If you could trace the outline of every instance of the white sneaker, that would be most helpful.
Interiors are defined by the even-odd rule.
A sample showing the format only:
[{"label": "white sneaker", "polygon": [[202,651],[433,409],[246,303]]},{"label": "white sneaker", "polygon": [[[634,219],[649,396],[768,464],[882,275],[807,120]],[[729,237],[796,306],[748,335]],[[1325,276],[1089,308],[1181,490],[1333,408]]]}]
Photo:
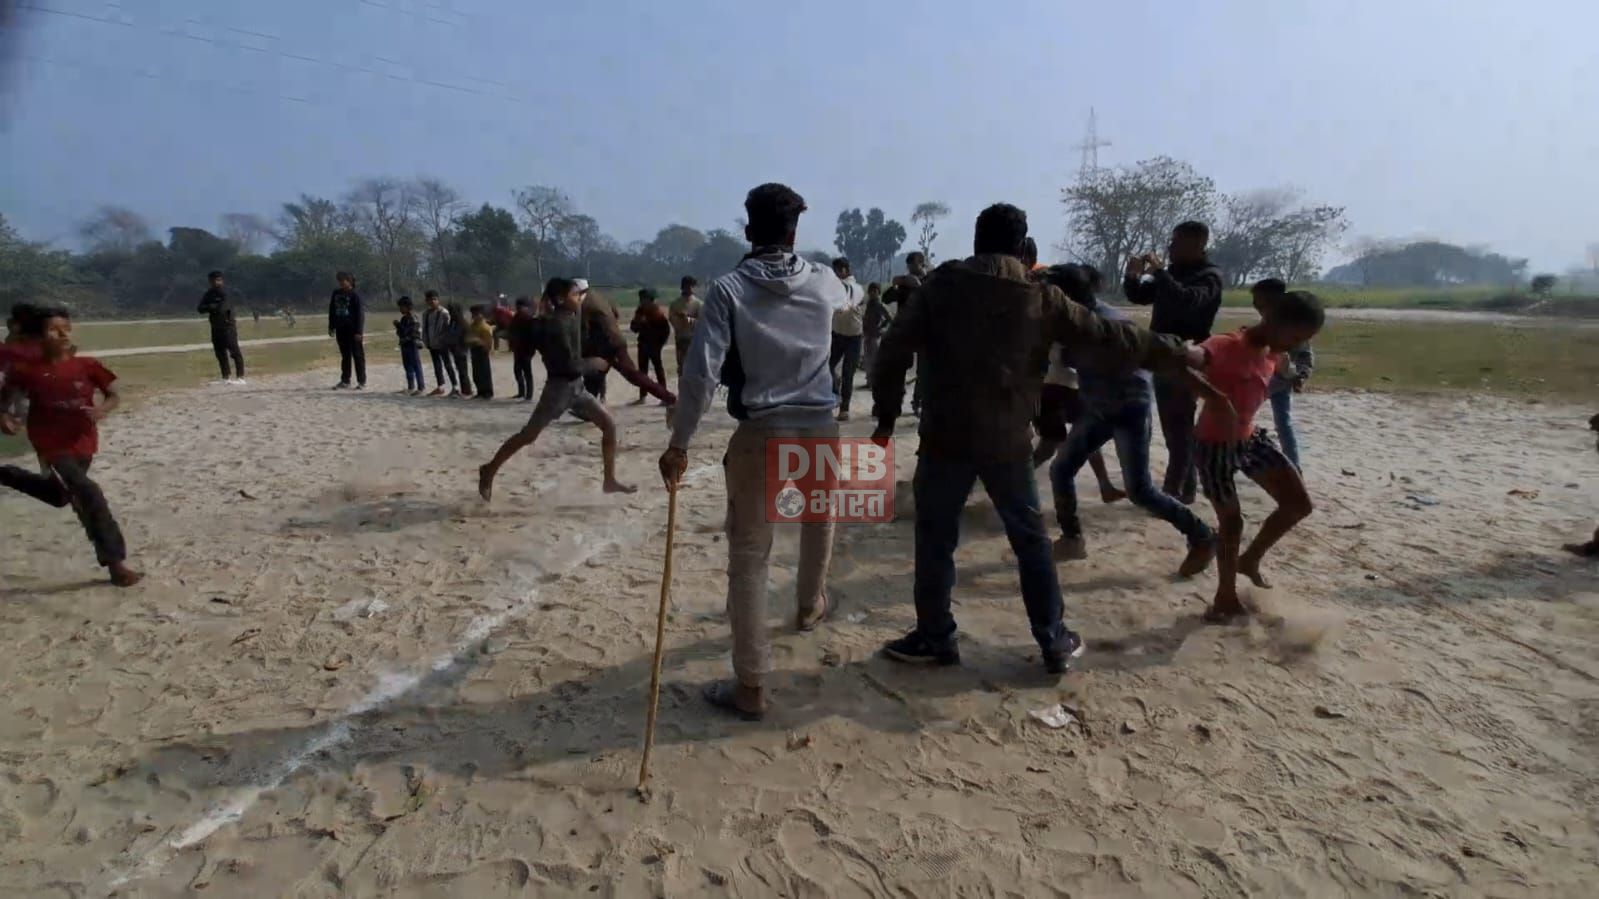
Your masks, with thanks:
[{"label": "white sneaker", "polygon": [[247,386],[247,381],[243,378],[237,378],[226,382],[230,385],[235,386]]}]

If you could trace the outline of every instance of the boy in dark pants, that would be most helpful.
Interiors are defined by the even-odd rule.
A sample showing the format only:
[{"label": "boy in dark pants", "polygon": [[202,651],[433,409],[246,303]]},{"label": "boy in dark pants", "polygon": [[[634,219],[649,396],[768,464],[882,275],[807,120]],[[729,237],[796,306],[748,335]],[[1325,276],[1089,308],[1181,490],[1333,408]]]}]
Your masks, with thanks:
[{"label": "boy in dark pants", "polygon": [[[1136,505],[1176,528],[1187,540],[1189,551],[1178,572],[1188,578],[1206,569],[1214,556],[1214,536],[1209,527],[1182,503],[1155,488],[1149,466],[1152,397],[1150,373],[1122,359],[1106,358],[1103,353],[1083,352],[1074,357],[1083,409],[1050,470],[1061,537],[1055,545],[1054,558],[1063,561],[1087,559],[1087,549],[1077,509],[1076,476],[1095,452],[1112,439],[1121,463],[1126,493]],[[1100,302],[1091,287],[1098,274],[1079,264],[1049,268],[1044,280],[1063,290],[1067,298],[1108,321],[1127,321],[1123,311]]]},{"label": "boy in dark pants", "polygon": [[[1123,293],[1132,304],[1153,306],[1150,330],[1199,343],[1209,338],[1222,298],[1223,272],[1208,260],[1207,250],[1210,232],[1206,224],[1190,220],[1174,227],[1168,249],[1169,267],[1153,253],[1129,258],[1124,274]],[[1193,452],[1195,414],[1198,403],[1180,372],[1168,375],[1156,372],[1153,380],[1158,415],[1169,458],[1162,491],[1192,504],[1196,488]]]},{"label": "boy in dark pants", "polygon": [[471,358],[472,370],[472,379],[475,385],[477,398],[481,400],[492,400],[494,392],[493,388],[491,355],[494,339],[493,325],[487,316],[488,312],[482,305],[471,307],[472,320],[466,339]]},{"label": "boy in dark pants", "polygon": [[[1264,429],[1255,429],[1254,417],[1265,400],[1281,354],[1314,338],[1326,319],[1320,301],[1308,292],[1292,290],[1269,305],[1259,323],[1233,333],[1215,336],[1201,345],[1206,357],[1203,372],[1225,401],[1207,400],[1196,427],[1195,461],[1201,488],[1216,509],[1219,525],[1219,581],[1214,603],[1204,616],[1207,623],[1225,623],[1248,614],[1236,591],[1236,577],[1241,573],[1262,589],[1271,587],[1259,569],[1265,553],[1314,509],[1297,468],[1284,456]],[[1257,483],[1278,503],[1246,550],[1239,551],[1244,522],[1233,478],[1239,471]]]},{"label": "boy in dark pants", "polygon": [[[663,354],[664,348],[673,334],[667,311],[657,301],[657,292],[651,288],[644,288],[639,291],[639,303],[629,327],[638,337],[639,356],[638,367],[646,376],[654,368],[656,381],[665,385]],[[636,405],[641,405],[647,401],[648,393],[641,387]]]},{"label": "boy in dark pants", "polygon": [[334,389],[350,389],[353,368],[357,390],[365,389],[367,379],[364,350],[364,334],[365,312],[362,299],[355,289],[354,276],[347,272],[337,272],[336,277],[338,287],[331,295],[329,309],[329,334],[336,340],[341,356],[341,379]]},{"label": "boy in dark pants", "polygon": [[[232,302],[225,289],[223,271],[211,271],[208,276],[209,288],[200,301],[197,312],[208,315],[212,344],[219,365],[222,381],[234,385],[244,385],[244,363],[238,339],[235,312]],[[229,365],[231,358],[232,370]]]},{"label": "boy in dark pants", "polygon": [[399,340],[399,348],[406,379],[406,394],[413,396],[421,396],[425,390],[425,379],[420,355],[422,344],[421,322],[414,313],[414,306],[410,297],[402,296],[398,302],[401,317],[393,323]]},{"label": "boy in dark pants", "polygon": [[531,301],[524,296],[516,300],[515,313],[507,329],[507,341],[513,355],[513,373],[518,388],[517,399],[527,402],[534,399],[534,380],[532,370],[532,361],[537,348],[537,330],[538,320],[532,309]]},{"label": "boy in dark pants", "polygon": [[[91,357],[73,355],[70,318],[64,310],[45,311],[30,323],[28,336],[40,338],[41,361],[17,365],[11,370],[0,404],[0,409],[9,408],[9,394],[20,393],[29,397],[28,436],[46,471],[40,475],[13,465],[0,466],[0,483],[57,508],[73,506],[113,584],[124,588],[134,585],[143,577],[127,565],[125,541],[100,488],[88,475],[98,444],[96,423],[116,408],[119,402],[112,373]],[[0,433],[16,434],[22,426],[10,413],[0,413]],[[93,400],[97,390],[105,399],[97,406]]]},{"label": "boy in dark pants", "polygon": [[585,372],[608,365],[604,360],[582,358],[582,295],[573,281],[556,278],[547,282],[545,294],[553,308],[541,319],[539,350],[546,366],[547,378],[538,402],[527,423],[501,445],[491,461],[479,468],[479,494],[485,502],[491,501],[494,480],[502,466],[520,451],[532,445],[546,428],[569,412],[599,428],[602,436],[603,492],[633,494],[637,489],[616,479],[617,429],[606,408],[581,385]]},{"label": "boy in dark pants", "polygon": [[450,387],[449,392],[451,396],[458,395],[457,375],[450,350],[451,314],[443,307],[437,290],[428,290],[425,294],[426,308],[422,317],[422,339],[429,352],[434,367],[436,388],[429,396],[445,396],[444,382],[447,374]]}]

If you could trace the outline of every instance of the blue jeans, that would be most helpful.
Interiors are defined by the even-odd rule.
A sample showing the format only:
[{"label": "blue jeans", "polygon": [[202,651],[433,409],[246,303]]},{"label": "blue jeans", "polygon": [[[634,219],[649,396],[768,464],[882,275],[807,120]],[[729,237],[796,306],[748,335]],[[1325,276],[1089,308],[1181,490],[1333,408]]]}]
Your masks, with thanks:
[{"label": "blue jeans", "polygon": [[1279,444],[1284,454],[1296,468],[1300,468],[1297,440],[1291,415],[1292,397],[1292,389],[1285,389],[1271,393],[1269,397]]},{"label": "blue jeans", "polygon": [[1151,412],[1148,402],[1133,402],[1116,409],[1105,409],[1090,404],[1073,427],[1051,466],[1050,473],[1058,520],[1065,537],[1080,537],[1082,532],[1078,514],[1075,477],[1095,450],[1114,439],[1123,474],[1125,488],[1132,502],[1178,529],[1192,546],[1209,541],[1213,536],[1210,528],[1180,501],[1156,488],[1150,472]]},{"label": "blue jeans", "polygon": [[958,545],[962,511],[975,482],[981,480],[1004,525],[1012,549],[1017,558],[1023,598],[1033,636],[1046,653],[1060,650],[1069,632],[1062,620],[1063,604],[1032,465],[1026,458],[1011,462],[980,464],[921,456],[918,462],[913,484],[915,501],[915,566],[914,589],[918,633],[931,642],[945,646],[954,641],[956,625],[950,606],[955,579],[954,553]]},{"label": "blue jeans", "polygon": [[425,389],[425,383],[420,352],[420,348],[414,345],[407,344],[400,347],[400,353],[408,390],[421,390]]}]

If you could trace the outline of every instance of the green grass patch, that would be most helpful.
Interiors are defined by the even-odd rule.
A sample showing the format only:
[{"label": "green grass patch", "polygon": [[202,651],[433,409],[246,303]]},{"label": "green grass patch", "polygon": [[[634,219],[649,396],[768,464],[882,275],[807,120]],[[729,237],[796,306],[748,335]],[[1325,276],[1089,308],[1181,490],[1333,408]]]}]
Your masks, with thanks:
[{"label": "green grass patch", "polygon": [[[77,323],[74,328],[74,341],[82,351],[91,355],[98,351],[139,347],[196,344],[208,344],[210,339],[209,325],[204,318],[197,317],[194,322],[172,323],[130,322],[124,323]],[[258,325],[247,317],[238,324],[240,341],[325,334],[325,317],[299,319],[296,327],[290,328],[282,320],[264,318]]]}]

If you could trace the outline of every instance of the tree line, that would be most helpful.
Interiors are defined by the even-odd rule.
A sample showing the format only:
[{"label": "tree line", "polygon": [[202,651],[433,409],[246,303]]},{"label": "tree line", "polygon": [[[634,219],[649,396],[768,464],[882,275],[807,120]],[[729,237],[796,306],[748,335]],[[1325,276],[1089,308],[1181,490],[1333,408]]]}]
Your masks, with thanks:
[{"label": "tree line", "polygon": [[[241,303],[259,309],[315,306],[326,298],[334,271],[354,272],[367,295],[389,299],[435,287],[450,296],[481,298],[532,293],[552,274],[579,276],[607,286],[673,285],[685,274],[706,281],[734,269],[748,249],[741,227],[703,230],[677,223],[664,226],[650,240],[621,244],[558,188],[534,184],[512,192],[509,206],[471,205],[452,187],[436,177],[360,179],[340,198],[303,195],[283,204],[274,216],[234,212],[221,217],[218,230],[187,226],[169,228],[161,241],[148,221],[133,210],[112,206],[100,208],[77,228],[83,250],[75,253],[26,240],[0,216],[0,301],[56,301],[93,314],[134,316],[187,311],[211,270],[224,270]],[[908,235],[904,226],[876,207],[846,209],[835,222],[835,248],[868,277],[887,277]],[[925,249],[936,236],[936,221],[949,212],[941,203],[925,203],[915,212]],[[804,254],[815,261],[832,259],[832,252],[812,250]]]}]

